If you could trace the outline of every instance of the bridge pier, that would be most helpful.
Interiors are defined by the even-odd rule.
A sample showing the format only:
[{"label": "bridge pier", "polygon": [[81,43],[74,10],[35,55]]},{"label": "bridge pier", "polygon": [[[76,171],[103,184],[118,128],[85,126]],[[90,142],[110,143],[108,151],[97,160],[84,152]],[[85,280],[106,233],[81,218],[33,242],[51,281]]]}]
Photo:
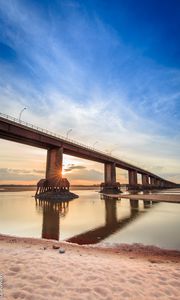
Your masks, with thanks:
[{"label": "bridge pier", "polygon": [[62,178],[62,173],[63,155],[63,149],[62,147],[60,148],[54,148],[48,149],[47,154],[46,171],[46,179],[48,179],[56,177]]},{"label": "bridge pier", "polygon": [[160,186],[160,180],[156,178],[155,180],[155,184],[156,188],[159,188]]},{"label": "bridge pier", "polygon": [[46,172],[46,177],[45,179],[41,179],[37,184],[36,197],[43,200],[51,199],[56,200],[68,200],[73,199],[79,197],[69,191],[70,186],[69,182],[66,178],[62,178],[62,174],[63,152],[63,147],[54,147],[49,149],[48,149],[47,153]]},{"label": "bridge pier", "polygon": [[162,181],[162,184],[163,188],[166,188],[166,181]]},{"label": "bridge pier", "polygon": [[104,172],[105,182],[108,183],[115,183],[116,181],[116,168],[115,163],[105,163],[104,166]]},{"label": "bridge pier", "polygon": [[149,176],[146,174],[142,174],[142,184],[143,190],[144,188],[147,189],[149,188]]},{"label": "bridge pier", "polygon": [[164,188],[164,181],[162,180],[160,180],[160,188]]},{"label": "bridge pier", "polygon": [[128,170],[129,184],[129,190],[137,189],[138,185],[137,176],[137,171],[133,170]]},{"label": "bridge pier", "polygon": [[152,188],[155,187],[155,178],[154,177],[150,177],[150,184]]},{"label": "bridge pier", "polygon": [[105,163],[104,166],[104,183],[101,183],[100,188],[102,193],[110,193],[108,194],[120,193],[120,183],[118,182],[116,182],[116,167],[115,163]]},{"label": "bridge pier", "polygon": [[167,184],[165,180],[162,180],[154,177],[150,177],[150,182],[151,188],[163,188],[167,187]]}]

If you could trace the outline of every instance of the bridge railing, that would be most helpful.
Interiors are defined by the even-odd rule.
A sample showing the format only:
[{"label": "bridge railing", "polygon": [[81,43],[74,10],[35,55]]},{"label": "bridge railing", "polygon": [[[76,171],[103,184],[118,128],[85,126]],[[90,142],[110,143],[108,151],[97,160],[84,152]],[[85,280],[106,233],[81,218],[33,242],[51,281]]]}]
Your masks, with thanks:
[{"label": "bridge railing", "polygon": [[46,134],[60,139],[65,141],[82,147],[86,149],[86,150],[90,150],[107,156],[107,157],[119,160],[123,162],[133,166],[131,162],[129,162],[126,160],[122,160],[119,158],[115,156],[113,156],[109,153],[84,144],[76,141],[72,139],[67,138],[61,135],[35,125],[28,122],[23,121],[14,117],[0,112],[0,117],[4,118],[5,119],[10,120],[18,124],[23,125],[30,128],[34,129],[38,131]]}]

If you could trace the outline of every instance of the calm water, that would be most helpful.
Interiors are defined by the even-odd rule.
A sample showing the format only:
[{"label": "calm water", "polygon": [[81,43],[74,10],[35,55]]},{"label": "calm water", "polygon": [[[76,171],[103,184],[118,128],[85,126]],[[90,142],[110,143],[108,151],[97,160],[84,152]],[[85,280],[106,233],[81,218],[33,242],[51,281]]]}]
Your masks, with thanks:
[{"label": "calm water", "polygon": [[[36,191],[0,192],[0,233],[20,236],[25,237],[38,237],[66,240],[82,244],[95,243],[140,243],[159,246],[165,248],[176,249],[180,249],[180,204],[158,203],[145,207],[143,201],[139,201],[139,206],[135,208],[128,199],[117,200],[115,199],[102,199],[99,193],[94,190],[76,190],[75,193],[79,195],[79,198],[72,201],[57,205],[36,202],[33,196]],[[180,193],[180,189],[173,192]]]}]

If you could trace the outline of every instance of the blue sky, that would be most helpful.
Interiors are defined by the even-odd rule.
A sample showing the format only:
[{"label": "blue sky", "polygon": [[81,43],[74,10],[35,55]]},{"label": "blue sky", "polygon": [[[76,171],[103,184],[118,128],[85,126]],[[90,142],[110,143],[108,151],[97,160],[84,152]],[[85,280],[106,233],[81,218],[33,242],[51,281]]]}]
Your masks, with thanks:
[{"label": "blue sky", "polygon": [[[180,27],[180,2],[175,0],[153,1],[128,0],[110,1],[64,1],[0,0],[0,94],[1,112],[18,117],[20,110],[25,106],[29,107],[23,114],[24,120],[66,135],[68,129],[72,127],[71,138],[92,145],[98,140],[96,147],[102,150],[109,151],[114,155],[148,169],[168,179],[180,181],[179,165],[180,135],[180,40],[178,31]],[[31,171],[32,159],[37,151],[32,148],[32,152],[23,145],[24,156],[22,158],[30,164],[24,165],[24,169],[20,167],[20,162],[15,161],[19,145],[14,144],[14,150],[12,154],[10,144],[1,140],[1,149],[0,174],[6,172],[12,178],[12,170],[28,170],[35,180],[37,175]],[[66,164],[77,166],[77,175],[73,169],[71,176],[87,177],[90,181],[102,179],[102,167],[89,162],[66,158]],[[38,165],[41,172],[44,163]],[[79,168],[80,165],[87,166],[83,169]],[[22,172],[21,178],[27,174]],[[35,164],[32,170],[37,170]],[[7,158],[7,147],[9,155]],[[44,161],[44,151],[42,155]]]}]

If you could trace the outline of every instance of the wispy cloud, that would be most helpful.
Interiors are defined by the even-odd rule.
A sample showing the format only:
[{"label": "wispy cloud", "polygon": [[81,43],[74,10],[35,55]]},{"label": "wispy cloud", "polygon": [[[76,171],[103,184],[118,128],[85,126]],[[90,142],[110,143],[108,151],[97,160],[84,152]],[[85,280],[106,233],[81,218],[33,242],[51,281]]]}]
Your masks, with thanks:
[{"label": "wispy cloud", "polygon": [[70,182],[72,181],[79,182],[85,182],[83,183],[90,182],[99,183],[103,181],[103,173],[98,171],[94,169],[89,169],[91,170],[86,169],[82,169],[82,170],[75,173],[75,172],[69,173],[68,172],[67,177]]},{"label": "wispy cloud", "polygon": [[84,166],[71,164],[69,166],[68,164],[66,168],[64,168],[65,173],[66,172],[71,172],[73,170],[81,170],[87,168]]},{"label": "wispy cloud", "polygon": [[26,170],[16,169],[0,168],[0,181],[6,181],[4,180],[11,181],[28,181],[39,180],[41,176],[32,170]]}]

